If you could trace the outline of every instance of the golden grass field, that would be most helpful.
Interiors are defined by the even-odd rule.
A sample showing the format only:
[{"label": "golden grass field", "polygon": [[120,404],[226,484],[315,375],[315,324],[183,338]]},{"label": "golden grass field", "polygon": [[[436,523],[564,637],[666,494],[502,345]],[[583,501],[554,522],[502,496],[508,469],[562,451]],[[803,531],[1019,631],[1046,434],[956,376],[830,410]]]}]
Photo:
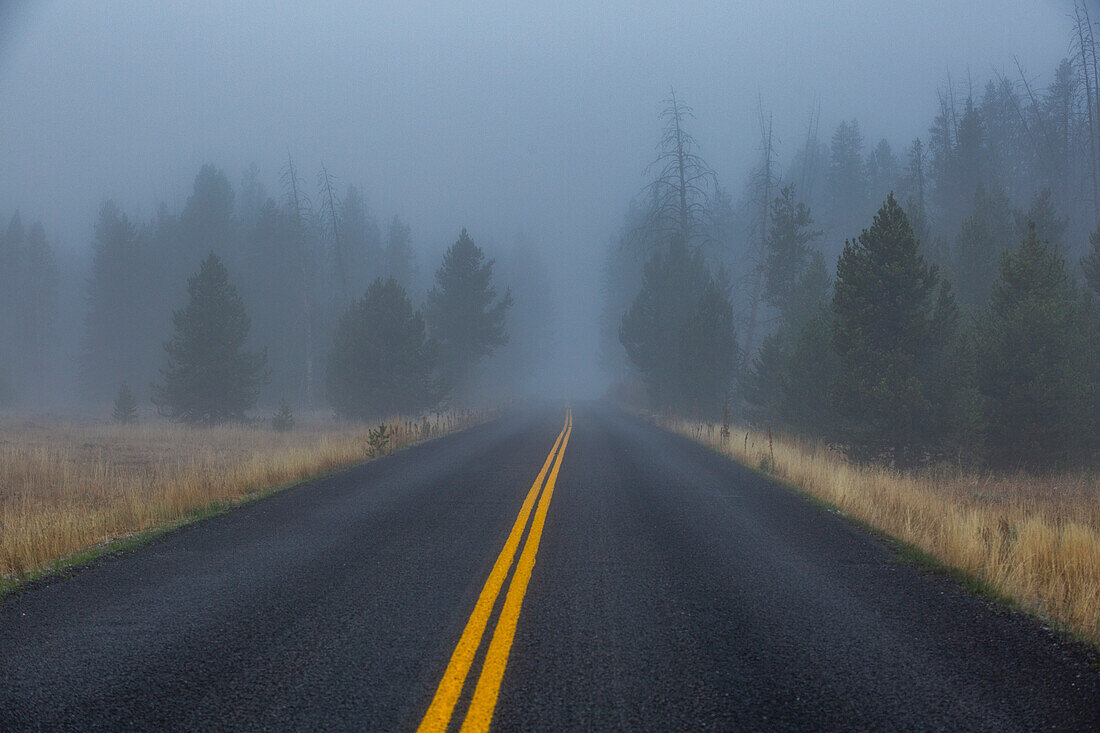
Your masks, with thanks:
[{"label": "golden grass field", "polygon": [[1095,643],[1100,643],[1100,477],[1082,472],[1048,476],[978,474],[945,468],[906,473],[882,467],[854,464],[826,446],[734,428],[729,438],[723,441],[719,425],[681,420],[661,420],[664,427],[698,441],[827,502],[848,515],[919,550],[1012,601],[1021,608]]},{"label": "golden grass field", "polygon": [[[262,427],[230,426],[195,429],[158,420],[129,426],[92,421],[28,418],[0,419],[0,590],[65,559],[153,529],[169,527],[272,488],[290,484],[368,459],[373,452],[367,440],[370,426],[326,420],[307,421],[284,434]],[[386,453],[467,427],[486,418],[486,413],[440,413],[415,420],[397,418],[385,421],[394,431]]]}]

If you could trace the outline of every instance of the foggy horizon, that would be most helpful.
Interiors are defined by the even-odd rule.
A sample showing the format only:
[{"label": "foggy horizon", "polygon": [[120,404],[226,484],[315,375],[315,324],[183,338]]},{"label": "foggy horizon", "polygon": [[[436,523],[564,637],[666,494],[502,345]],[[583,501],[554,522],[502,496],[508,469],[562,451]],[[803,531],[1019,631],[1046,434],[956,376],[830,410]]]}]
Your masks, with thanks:
[{"label": "foggy horizon", "polygon": [[464,226],[491,257],[522,241],[539,252],[551,272],[556,308],[556,362],[595,393],[604,382],[596,361],[600,269],[604,251],[621,226],[628,203],[642,190],[662,124],[658,114],[671,88],[695,112],[690,128],[723,189],[736,200],[758,153],[759,111],[774,118],[777,162],[784,168],[803,142],[811,112],[819,105],[822,139],[842,120],[858,119],[868,150],[883,137],[900,153],[916,136],[926,137],[939,89],[972,81],[977,91],[997,71],[1016,79],[1016,55],[1029,78],[1042,86],[1069,47],[1070,6],[1047,3],[922,3],[886,9],[867,1],[808,8],[796,3],[737,10],[714,4],[585,7],[583,3],[517,9],[487,2],[467,10],[421,3],[361,8],[352,3],[300,8],[217,4],[16,4],[6,10],[0,57],[0,128],[4,142],[0,170],[0,216],[19,211],[25,222],[42,221],[67,270],[81,267],[101,201],[112,199],[135,220],[150,219],[162,201],[178,214],[203,163],[215,165],[235,188],[252,163],[272,196],[279,193],[279,171],[290,155],[309,183],[323,162],[343,192],[349,184],[360,187],[371,214],[384,225],[395,213],[410,225],[424,285],[442,254]]}]

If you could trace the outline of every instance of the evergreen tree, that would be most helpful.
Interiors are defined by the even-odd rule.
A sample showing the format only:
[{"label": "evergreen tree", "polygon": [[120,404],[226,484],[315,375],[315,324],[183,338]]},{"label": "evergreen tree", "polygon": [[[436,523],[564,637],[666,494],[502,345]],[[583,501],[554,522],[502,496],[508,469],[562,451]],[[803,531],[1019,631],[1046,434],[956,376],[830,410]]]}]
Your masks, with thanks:
[{"label": "evergreen tree", "polygon": [[340,223],[347,250],[349,280],[352,286],[352,292],[357,292],[382,274],[385,267],[381,250],[379,229],[374,217],[369,213],[365,202],[358,188],[350,185],[340,208]]},{"label": "evergreen tree", "polygon": [[997,264],[1001,256],[1011,245],[1011,210],[1005,194],[995,189],[990,196],[983,185],[979,184],[974,196],[974,208],[971,216],[963,220],[960,232],[957,236],[951,260],[952,272],[957,287],[959,304],[968,312],[975,313],[984,307],[997,272]]},{"label": "evergreen tree", "polygon": [[931,224],[928,210],[925,150],[921,138],[915,138],[908,150],[908,163],[899,183],[899,196],[904,203],[905,210],[918,241],[926,241],[930,238]]},{"label": "evergreen tree", "polygon": [[737,356],[732,319],[732,308],[724,289],[710,274],[699,251],[690,252],[677,234],[666,254],[655,253],[646,264],[641,289],[620,323],[619,336],[628,356],[645,381],[653,406],[659,408],[699,409],[713,413],[720,408],[725,390],[731,386]]},{"label": "evergreen tree", "polygon": [[868,206],[867,181],[863,153],[864,141],[857,120],[841,122],[831,139],[829,168],[827,178],[829,186],[829,209],[832,232],[849,231],[855,223],[863,220]]},{"label": "evergreen tree", "polygon": [[168,356],[167,365],[161,370],[162,382],[153,386],[153,401],[163,415],[178,421],[208,425],[233,420],[244,420],[246,411],[255,404],[261,384],[265,379],[266,352],[256,353],[244,351],[251,325],[243,302],[230,282],[226,268],[212,251],[202,263],[199,272],[188,279],[189,304],[173,313],[174,335],[164,346]]},{"label": "evergreen tree", "polygon": [[180,277],[185,273],[191,272],[206,252],[213,251],[223,258],[235,256],[235,234],[232,220],[234,196],[232,186],[222,171],[211,165],[203,165],[195,178],[192,191],[180,216],[181,237],[179,250],[174,258],[177,269],[173,276]]},{"label": "evergreen tree", "polygon": [[835,421],[834,410],[829,397],[838,369],[838,359],[831,340],[832,322],[829,311],[823,305],[814,316],[803,324],[795,339],[786,364],[780,376],[780,419],[787,428],[795,434],[807,436],[832,436]]},{"label": "evergreen tree", "polygon": [[886,140],[882,139],[878,143],[868,157],[866,166],[870,200],[880,200],[898,185],[902,174],[901,166],[890,145]]},{"label": "evergreen tree", "polygon": [[738,357],[733,310],[726,289],[717,278],[709,277],[680,333],[680,347],[682,370],[681,402],[695,412],[716,414],[726,392],[732,385]]},{"label": "evergreen tree", "polygon": [[119,390],[114,402],[112,414],[112,420],[121,424],[129,424],[135,421],[137,416],[137,402],[132,391],[127,383],[124,382],[120,385]]},{"label": "evergreen tree", "polygon": [[1081,262],[1081,266],[1087,283],[1092,290],[1094,294],[1100,296],[1100,228],[1096,228],[1089,236],[1090,247],[1088,252]]},{"label": "evergreen tree", "polygon": [[287,432],[293,429],[295,422],[293,414],[287,402],[284,398],[280,403],[280,409],[271,419],[272,429],[277,432]]},{"label": "evergreen tree", "polygon": [[432,336],[439,345],[440,362],[447,385],[460,391],[469,390],[473,370],[481,359],[508,342],[505,326],[505,315],[513,301],[509,290],[498,300],[493,282],[493,260],[486,260],[484,254],[463,229],[458,240],[444,254],[441,266],[435,274],[436,286],[427,294],[427,320]]},{"label": "evergreen tree", "polygon": [[765,284],[764,291],[765,300],[774,307],[784,308],[793,296],[797,281],[806,265],[810,252],[808,244],[822,233],[811,229],[813,221],[805,204],[795,202],[795,192],[793,184],[783,188],[771,205],[771,225],[768,231],[764,263]]},{"label": "evergreen tree", "polygon": [[748,372],[744,375],[741,386],[741,390],[747,405],[747,417],[753,426],[770,426],[782,420],[784,400],[784,381],[791,366],[787,335],[782,328],[778,331],[768,335],[761,342],[759,349],[753,358]]},{"label": "evergreen tree", "polygon": [[1016,240],[1020,241],[1028,237],[1030,229],[1034,227],[1038,239],[1057,249],[1064,247],[1065,243],[1065,235],[1069,220],[1058,216],[1050,188],[1043,188],[1035,196],[1027,212],[1019,211],[1014,212]]},{"label": "evergreen tree", "polygon": [[387,277],[395,279],[405,290],[411,290],[417,272],[415,251],[411,247],[410,228],[395,214],[388,229],[385,253],[385,272]]},{"label": "evergreen tree", "polygon": [[846,424],[846,440],[852,453],[863,458],[889,454],[897,464],[912,461],[937,442],[937,419],[945,407],[932,399],[943,376],[938,369],[953,340],[957,311],[949,291],[942,286],[937,298],[939,279],[936,267],[926,265],[905,214],[891,193],[871,224],[858,238],[847,242],[838,265],[833,301],[833,340],[840,362],[833,390],[834,405]]},{"label": "evergreen tree", "polygon": [[820,252],[814,251],[781,312],[781,320],[776,332],[765,338],[745,378],[744,395],[749,407],[749,419],[756,425],[782,425],[797,432],[806,433],[826,424],[821,415],[829,411],[827,397],[835,358],[828,340],[829,330],[826,309],[831,285],[824,259]]},{"label": "evergreen tree", "polygon": [[140,274],[142,270],[142,256],[137,231],[123,212],[110,200],[101,205],[92,246],[92,257],[81,356],[81,383],[84,396],[107,401],[121,380],[129,383],[146,382],[152,374],[144,371],[146,363],[143,339],[143,303],[147,303],[152,293],[146,293]]},{"label": "evergreen tree", "polygon": [[1063,260],[1056,250],[1038,238],[1035,227],[1031,227],[1018,250],[1003,255],[999,277],[993,286],[989,306],[978,332],[977,384],[984,413],[986,447],[991,461],[999,466],[1042,468],[1064,465],[1085,455],[1093,445],[1092,393],[1089,377],[1087,328],[1082,316],[1083,312]]},{"label": "evergreen tree", "polygon": [[367,419],[403,412],[414,412],[435,403],[439,395],[436,385],[436,353],[434,344],[426,339],[424,319],[420,311],[415,311],[404,289],[392,278],[385,280],[378,278],[367,290],[362,298],[350,306],[340,319],[329,358],[328,377],[328,398],[337,414],[348,418]]}]

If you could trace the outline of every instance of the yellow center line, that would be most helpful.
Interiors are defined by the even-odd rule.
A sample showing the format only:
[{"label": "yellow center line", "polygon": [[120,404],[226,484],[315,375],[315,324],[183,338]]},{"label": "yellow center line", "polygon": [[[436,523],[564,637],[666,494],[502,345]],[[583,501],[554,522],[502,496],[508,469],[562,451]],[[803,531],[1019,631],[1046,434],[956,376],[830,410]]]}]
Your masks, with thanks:
[{"label": "yellow center line", "polygon": [[572,428],[571,409],[567,415],[567,428],[552,471],[542,492],[532,525],[507,592],[504,605],[499,618],[462,728],[463,733],[488,730],[492,718],[516,629],[523,600],[533,569],[547,514],[559,471]]},{"label": "yellow center line", "polygon": [[537,496],[556,454],[560,456],[572,417],[567,415],[566,425],[562,429],[525,499],[509,535],[488,577],[441,680],[428,710],[418,728],[418,732],[446,731],[458,699],[482,638],[494,605],[510,568]]}]

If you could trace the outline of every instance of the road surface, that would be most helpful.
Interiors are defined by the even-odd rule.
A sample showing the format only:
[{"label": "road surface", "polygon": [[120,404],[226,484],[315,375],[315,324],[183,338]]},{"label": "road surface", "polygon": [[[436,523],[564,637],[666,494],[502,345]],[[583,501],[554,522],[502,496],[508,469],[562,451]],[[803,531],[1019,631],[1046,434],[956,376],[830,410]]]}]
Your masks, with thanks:
[{"label": "road surface", "polygon": [[519,413],[296,488],[172,533],[148,548],[95,563],[72,577],[46,582],[0,601],[0,729],[233,729],[476,730],[490,723],[497,730],[879,729],[1100,730],[1100,671],[1095,653],[1058,639],[1034,621],[969,594],[953,581],[898,562],[885,542],[707,450],[612,409],[590,405]]}]

